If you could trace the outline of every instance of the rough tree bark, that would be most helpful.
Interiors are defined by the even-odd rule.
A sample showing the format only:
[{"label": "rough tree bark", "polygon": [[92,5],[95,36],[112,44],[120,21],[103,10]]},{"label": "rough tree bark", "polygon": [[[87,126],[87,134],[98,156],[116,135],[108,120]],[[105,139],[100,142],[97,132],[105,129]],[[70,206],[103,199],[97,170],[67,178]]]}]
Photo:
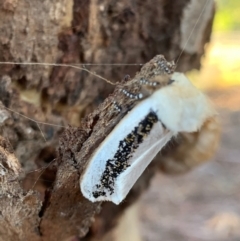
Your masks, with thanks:
[{"label": "rough tree bark", "polygon": [[[22,65],[23,62],[54,63],[66,64],[73,63],[92,63],[96,64],[111,63],[145,63],[158,54],[162,54],[169,60],[176,60],[183,48],[183,53],[177,67],[181,72],[200,67],[200,58],[204,52],[204,44],[209,42],[214,12],[214,3],[210,0],[205,7],[205,1],[189,0],[145,0],[118,1],[110,0],[39,1],[25,0],[3,0],[0,4],[0,60],[6,62],[15,62],[19,64],[0,64],[0,71],[0,179],[1,184],[0,197],[0,240],[42,240],[46,241],[65,240],[71,237],[78,237],[82,240],[99,239],[114,226],[125,208],[134,203],[147,186],[156,169],[156,161],[152,163],[148,171],[141,177],[127,197],[127,201],[118,206],[108,203],[91,203],[82,196],[79,187],[79,179],[89,156],[124,114],[115,117],[107,106],[117,96],[111,85],[91,74],[71,67],[60,67],[45,65]],[[131,66],[126,65],[114,66],[103,65],[93,66],[86,66],[88,69],[115,82],[120,80],[126,74],[133,76],[140,69],[139,65]],[[31,170],[48,165],[44,172],[27,173]],[[43,122],[55,124],[56,126],[39,124],[21,115]],[[60,128],[69,124],[76,127]],[[41,178],[35,183],[36,178],[41,174]],[[196,21],[201,14],[200,21]],[[194,27],[195,32],[190,35]]]}]

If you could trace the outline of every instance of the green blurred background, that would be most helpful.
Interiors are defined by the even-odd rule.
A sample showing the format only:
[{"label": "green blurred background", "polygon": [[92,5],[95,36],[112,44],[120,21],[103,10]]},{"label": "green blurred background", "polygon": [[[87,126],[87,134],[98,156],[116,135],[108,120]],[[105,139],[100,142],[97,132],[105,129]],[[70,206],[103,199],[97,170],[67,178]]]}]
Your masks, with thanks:
[{"label": "green blurred background", "polygon": [[240,12],[240,5],[239,0],[216,0],[217,4],[217,12],[215,17],[214,28],[214,32],[224,32],[239,31],[240,29],[240,16],[239,18]]},{"label": "green blurred background", "polygon": [[202,68],[200,72],[196,71],[193,71],[188,74],[198,87],[204,89],[213,89],[224,88],[240,84],[240,0],[216,0],[216,6],[217,10],[214,21],[213,32],[211,40],[211,43],[206,46],[206,53],[202,60]]}]

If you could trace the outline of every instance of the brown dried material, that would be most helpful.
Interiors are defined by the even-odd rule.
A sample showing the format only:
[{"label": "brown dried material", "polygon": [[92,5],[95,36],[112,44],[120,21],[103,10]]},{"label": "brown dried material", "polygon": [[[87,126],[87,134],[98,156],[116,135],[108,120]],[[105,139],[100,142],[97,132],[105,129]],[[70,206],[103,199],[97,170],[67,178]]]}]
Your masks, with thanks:
[{"label": "brown dried material", "polygon": [[220,126],[219,121],[217,115],[204,123],[201,128],[198,132],[190,133],[181,133],[164,148],[158,156],[157,159],[162,160],[159,163],[159,167],[164,173],[173,174],[180,174],[186,172],[195,167],[209,160],[215,153],[219,143],[220,133]]}]

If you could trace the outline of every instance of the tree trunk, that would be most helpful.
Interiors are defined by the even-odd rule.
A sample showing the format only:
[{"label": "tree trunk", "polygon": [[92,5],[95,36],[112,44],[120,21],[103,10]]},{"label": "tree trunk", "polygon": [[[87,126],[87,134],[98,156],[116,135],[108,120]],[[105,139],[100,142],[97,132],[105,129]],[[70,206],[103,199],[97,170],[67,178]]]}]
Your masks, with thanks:
[{"label": "tree trunk", "polygon": [[[82,240],[99,239],[114,226],[126,207],[134,203],[142,192],[146,189],[151,178],[155,172],[154,164],[141,177],[128,196],[128,201],[117,206],[110,203],[92,203],[83,197],[79,188],[79,180],[89,156],[124,114],[113,116],[107,107],[116,96],[113,86],[98,78],[96,74],[115,82],[119,81],[127,74],[133,77],[142,65],[158,54],[163,54],[167,60],[176,60],[183,49],[177,68],[180,72],[200,67],[200,59],[204,52],[204,46],[210,39],[214,10],[214,1],[206,1],[188,0],[145,0],[118,1],[110,0],[76,0],[72,1],[62,0],[43,1],[21,0],[3,0],[0,4],[0,62],[15,62],[15,64],[5,63],[0,64],[0,132],[0,180],[1,184],[0,197],[0,240],[42,240],[47,241],[66,240],[72,237],[78,237]],[[82,70],[63,65],[72,63],[81,64]],[[29,170],[44,167],[43,171],[29,173]],[[57,63],[63,66],[54,66],[47,63]],[[69,124],[76,127],[63,128]],[[85,70],[96,73],[94,76]],[[43,122],[53,124],[44,126]],[[35,62],[30,66],[25,63]],[[46,63],[42,66],[36,63]],[[92,62],[96,65],[86,65]]]}]

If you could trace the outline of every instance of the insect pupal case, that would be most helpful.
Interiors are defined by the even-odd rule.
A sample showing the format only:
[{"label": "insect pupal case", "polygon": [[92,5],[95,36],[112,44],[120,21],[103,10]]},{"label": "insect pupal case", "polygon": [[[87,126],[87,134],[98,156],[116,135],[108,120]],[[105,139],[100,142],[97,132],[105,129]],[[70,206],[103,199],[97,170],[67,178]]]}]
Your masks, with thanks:
[{"label": "insect pupal case", "polygon": [[173,83],[157,90],[150,96],[137,105],[121,120],[93,154],[83,175],[80,179],[80,185],[83,195],[92,202],[99,201],[111,201],[118,205],[124,199],[136,181],[155,156],[170,139],[179,132],[192,132],[197,131],[206,120],[216,114],[205,96],[191,84],[189,80],[182,74],[175,72],[172,76]]}]

